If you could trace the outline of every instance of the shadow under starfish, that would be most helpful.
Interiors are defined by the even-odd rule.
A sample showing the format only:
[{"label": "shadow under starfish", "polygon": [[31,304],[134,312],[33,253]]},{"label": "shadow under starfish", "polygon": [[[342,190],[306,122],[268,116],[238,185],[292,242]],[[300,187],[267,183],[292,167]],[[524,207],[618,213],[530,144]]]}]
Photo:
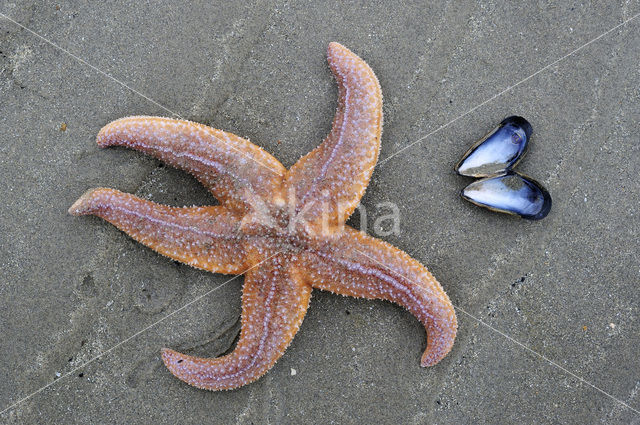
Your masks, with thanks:
[{"label": "shadow under starfish", "polygon": [[176,377],[194,386],[211,390],[232,389],[254,381],[267,372],[283,354],[299,328],[308,306],[312,288],[358,297],[389,300],[405,307],[423,323],[427,332],[427,346],[421,361],[422,366],[434,365],[450,351],[456,335],[457,323],[453,306],[442,288],[425,267],[397,248],[345,225],[345,221],[357,206],[366,188],[378,157],[382,127],[382,96],[377,78],[366,63],[342,45],[332,42],[328,49],[328,62],[339,85],[339,102],[331,132],[321,145],[302,158],[289,171],[261,148],[240,137],[193,122],[155,117],[128,117],[110,123],[100,131],[96,141],[100,147],[119,145],[136,149],[192,174],[220,201],[220,206],[178,208],[161,205],[112,189],[98,188],[86,192],[68,211],[74,215],[94,215],[104,218],[135,239],[162,254],[195,267],[217,273],[244,274],[241,334],[235,350],[226,356],[212,359],[199,358],[164,349],[162,355],[164,363]]}]

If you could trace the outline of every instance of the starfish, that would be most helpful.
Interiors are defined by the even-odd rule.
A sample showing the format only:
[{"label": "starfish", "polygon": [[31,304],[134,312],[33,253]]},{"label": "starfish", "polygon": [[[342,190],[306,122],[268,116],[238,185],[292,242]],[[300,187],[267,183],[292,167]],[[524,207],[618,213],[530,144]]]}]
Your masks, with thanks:
[{"label": "starfish", "polygon": [[323,142],[289,169],[261,148],[238,136],[189,121],[155,117],[134,116],[117,120],[105,126],[96,137],[99,147],[124,146],[138,150],[192,174],[221,202],[219,206],[187,207],[180,208],[161,205],[113,189],[97,188],[84,193],[68,210],[73,215],[96,215],[110,222],[139,242],[172,259],[215,273],[244,274],[240,339],[231,354],[216,358],[198,358],[167,349],[162,349],[162,359],[172,374],[191,385],[208,390],[233,389],[254,381],[266,373],[284,353],[299,328],[308,307],[313,288],[350,296],[392,301],[408,309],[426,327],[427,346],[421,359],[421,366],[435,365],[451,350],[457,330],[455,311],[446,293],[426,268],[407,254],[385,242],[345,225],[345,221],[357,206],[367,186],[379,153],[383,117],[381,89],[376,76],[364,61],[340,44],[332,42],[328,48],[328,63],[339,85],[339,101],[331,132]]}]

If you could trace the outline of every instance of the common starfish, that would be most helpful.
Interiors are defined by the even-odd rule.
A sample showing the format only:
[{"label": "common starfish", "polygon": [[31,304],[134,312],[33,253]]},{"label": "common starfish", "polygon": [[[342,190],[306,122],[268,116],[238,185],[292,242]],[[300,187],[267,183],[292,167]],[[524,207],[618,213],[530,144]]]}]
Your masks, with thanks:
[{"label": "common starfish", "polygon": [[331,132],[321,145],[302,158],[289,170],[261,148],[238,136],[189,121],[155,117],[128,117],[111,122],[98,133],[97,142],[100,147],[120,145],[139,150],[194,175],[220,202],[220,206],[176,208],[158,204],[112,189],[99,188],[90,190],[74,203],[68,212],[74,215],[96,215],[110,222],[141,243],[175,260],[216,273],[245,274],[242,299],[241,334],[234,352],[219,358],[198,358],[163,348],[162,359],[172,374],[191,385],[210,390],[232,389],[254,381],[267,372],[283,354],[299,328],[308,307],[312,288],[358,297],[389,300],[405,307],[421,321],[427,332],[427,346],[421,360],[422,367],[435,365],[451,350],[456,334],[457,322],[453,306],[440,285],[425,267],[397,248],[345,225],[345,221],[357,206],[367,186],[379,153],[383,117],[381,89],[374,73],[364,61],[340,44],[332,42],[328,48],[328,63],[339,85],[339,101]]}]

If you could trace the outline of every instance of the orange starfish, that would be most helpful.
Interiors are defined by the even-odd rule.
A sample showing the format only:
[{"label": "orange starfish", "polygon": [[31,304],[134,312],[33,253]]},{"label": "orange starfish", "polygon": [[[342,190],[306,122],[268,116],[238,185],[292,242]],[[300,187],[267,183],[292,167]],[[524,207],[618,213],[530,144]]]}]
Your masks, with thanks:
[{"label": "orange starfish", "polygon": [[136,149],[192,174],[221,202],[220,206],[176,208],[157,204],[116,190],[100,188],[88,191],[68,210],[75,215],[96,214],[161,254],[195,267],[217,273],[246,274],[243,288],[241,335],[235,351],[216,359],[197,358],[166,349],[162,353],[163,362],[176,377],[194,386],[211,390],[232,389],[254,381],[267,372],[283,354],[299,328],[308,307],[312,287],[345,295],[388,300],[404,306],[422,322],[427,332],[427,346],[421,361],[422,366],[434,365],[450,351],[456,335],[457,323],[453,306],[442,288],[425,267],[397,248],[345,225],[346,218],[353,212],[365,190],[378,156],[382,127],[382,96],[377,78],[366,63],[340,44],[330,43],[327,60],[339,85],[339,103],[331,132],[321,145],[302,158],[288,171],[273,157],[248,141],[232,134],[188,121],[154,117],[129,117],[110,123],[100,131],[96,141],[100,147],[119,145]]}]

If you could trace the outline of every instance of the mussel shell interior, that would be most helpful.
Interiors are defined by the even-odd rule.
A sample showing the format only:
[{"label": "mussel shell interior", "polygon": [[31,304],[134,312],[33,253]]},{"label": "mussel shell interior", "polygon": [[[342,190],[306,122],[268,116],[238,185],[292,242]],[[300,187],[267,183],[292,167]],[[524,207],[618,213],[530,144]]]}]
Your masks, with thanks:
[{"label": "mussel shell interior", "polygon": [[496,211],[517,215],[525,219],[536,220],[544,218],[550,211],[552,202],[550,194],[541,184],[530,178],[514,172],[510,171],[503,175],[481,179],[469,184],[461,193],[462,197],[477,205]]},{"label": "mussel shell interior", "polygon": [[485,177],[503,173],[516,165],[525,153],[532,131],[532,127],[526,119],[518,116],[510,116],[504,120],[492,131],[473,145],[463,156],[454,169],[460,175],[476,177]]}]

